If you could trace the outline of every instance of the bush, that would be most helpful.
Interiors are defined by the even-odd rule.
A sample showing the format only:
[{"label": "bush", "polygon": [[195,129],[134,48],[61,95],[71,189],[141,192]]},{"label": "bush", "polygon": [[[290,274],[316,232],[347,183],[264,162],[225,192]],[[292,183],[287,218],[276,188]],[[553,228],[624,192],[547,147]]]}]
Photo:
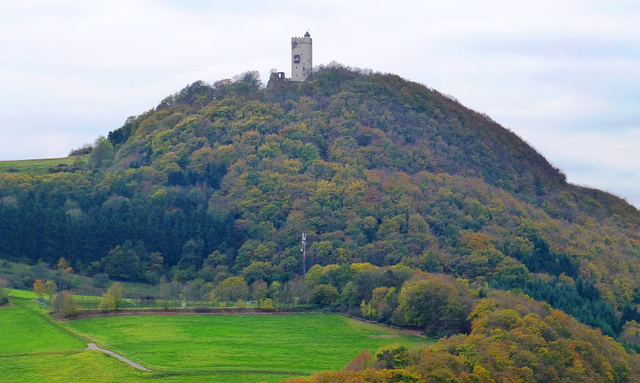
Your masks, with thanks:
[{"label": "bush", "polygon": [[273,300],[269,298],[265,298],[260,301],[260,307],[262,310],[269,311],[273,311],[274,309]]}]

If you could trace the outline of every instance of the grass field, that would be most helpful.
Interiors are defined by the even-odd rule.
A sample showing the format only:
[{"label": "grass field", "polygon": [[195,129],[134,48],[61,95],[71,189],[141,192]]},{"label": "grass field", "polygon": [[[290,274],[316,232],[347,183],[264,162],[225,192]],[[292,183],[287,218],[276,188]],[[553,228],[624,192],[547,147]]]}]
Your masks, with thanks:
[{"label": "grass field", "polygon": [[2,336],[0,336],[0,356],[15,354],[41,353],[45,352],[76,350],[86,347],[86,344],[78,339],[69,335],[66,331],[55,325],[44,316],[37,314],[21,305],[14,304],[13,306],[0,308],[0,327],[2,330]]},{"label": "grass field", "polygon": [[55,168],[62,164],[70,166],[79,158],[77,157],[65,157],[61,158],[41,159],[9,161],[0,161],[0,174],[5,173],[24,173],[41,175],[42,174],[47,174],[49,168]]},{"label": "grass field", "polygon": [[[276,382],[326,369],[341,369],[365,347],[374,352],[379,348],[397,344],[409,347],[425,344],[428,340],[414,336],[404,335],[395,330],[349,319],[338,315],[312,314],[273,316],[142,316],[91,318],[69,322],[65,324],[53,323],[34,302],[24,298],[12,298],[12,306],[0,308],[0,327],[3,331],[0,341],[0,381],[5,382],[84,382],[90,377],[91,383],[108,382],[143,382],[147,381],[174,382]],[[152,368],[153,372],[139,371],[99,351],[87,350],[85,345],[90,339],[109,349]]]},{"label": "grass field", "polygon": [[72,328],[91,337],[108,349],[118,349],[135,360],[153,368],[165,368],[173,370],[199,370],[276,371],[303,373],[341,369],[363,349],[375,350],[394,344],[412,347],[425,342],[423,338],[402,334],[398,331],[353,320],[338,315],[316,314],[267,316],[147,316],[94,318],[69,322]]},{"label": "grass field", "polygon": [[10,296],[20,298],[28,298],[26,299],[38,298],[38,296],[35,292],[23,290],[11,289],[9,293]]},{"label": "grass field", "polygon": [[138,371],[105,354],[98,351],[84,351],[53,354],[43,354],[7,357],[0,357],[0,382],[66,382],[80,382],[103,383],[120,382],[124,383],[153,382],[223,382],[235,383],[258,382],[263,380],[275,382],[290,379],[292,375],[266,375],[262,373],[217,373],[213,374],[206,372],[202,373],[194,372],[146,372]]},{"label": "grass field", "polygon": [[56,354],[43,354],[0,358],[0,381],[13,383],[24,382],[62,382],[66,383],[73,382],[107,383],[168,382],[217,382],[240,383],[266,381],[276,382],[292,378],[292,375],[272,375],[261,373],[218,373],[212,374],[208,372],[144,372],[136,370],[101,352],[84,350],[85,351]]}]

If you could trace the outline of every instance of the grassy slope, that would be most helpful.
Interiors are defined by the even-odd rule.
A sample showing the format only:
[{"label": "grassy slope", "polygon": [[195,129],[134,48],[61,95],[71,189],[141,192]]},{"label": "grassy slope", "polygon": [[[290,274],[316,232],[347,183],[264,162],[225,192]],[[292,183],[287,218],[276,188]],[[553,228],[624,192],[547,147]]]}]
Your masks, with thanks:
[{"label": "grassy slope", "polygon": [[127,355],[148,365],[162,368],[190,370],[286,371],[306,373],[331,369],[341,369],[363,349],[375,350],[393,344],[405,345],[409,347],[424,343],[424,339],[414,336],[403,335],[396,331],[356,321],[336,315],[315,314],[311,315],[266,316],[152,316],[95,318],[76,321],[69,323],[73,328],[94,338],[108,348],[121,350]]},{"label": "grassy slope", "polygon": [[86,344],[68,334],[63,330],[57,327],[44,317],[40,316],[20,305],[15,305],[8,307],[0,308],[0,328],[2,328],[2,336],[0,336],[0,355],[4,355],[77,350],[84,348]]},{"label": "grassy slope", "polygon": [[64,157],[62,158],[40,159],[8,161],[0,161],[0,173],[21,173],[36,174],[40,175],[48,173],[47,169],[58,166],[59,164],[63,164],[71,166],[78,157]]}]

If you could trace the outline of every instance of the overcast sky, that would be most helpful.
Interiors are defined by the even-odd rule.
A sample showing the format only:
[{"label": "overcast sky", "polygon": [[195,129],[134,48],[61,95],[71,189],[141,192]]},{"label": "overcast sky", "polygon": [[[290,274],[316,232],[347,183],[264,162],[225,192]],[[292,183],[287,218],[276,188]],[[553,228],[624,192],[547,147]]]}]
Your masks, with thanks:
[{"label": "overcast sky", "polygon": [[33,0],[3,0],[0,15],[0,160],[59,157],[121,126],[127,117],[140,114],[156,106],[160,100],[197,80],[213,82],[250,70],[259,70],[265,82],[272,67],[290,73],[290,38],[310,31],[314,45],[314,65],[336,63],[393,73],[455,97],[466,106],[486,114],[518,134],[567,174],[570,182],[611,191],[640,207],[640,0],[551,0],[525,1],[505,0],[339,1],[143,0],[139,1]]}]

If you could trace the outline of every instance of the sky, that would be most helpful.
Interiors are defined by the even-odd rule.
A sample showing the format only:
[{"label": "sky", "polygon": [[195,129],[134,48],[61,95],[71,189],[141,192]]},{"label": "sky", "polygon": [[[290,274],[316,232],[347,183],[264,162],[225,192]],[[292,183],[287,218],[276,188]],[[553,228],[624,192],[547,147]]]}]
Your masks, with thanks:
[{"label": "sky", "polygon": [[471,109],[482,112],[520,136],[567,174],[569,182],[610,191],[640,208],[640,0],[484,0],[412,1],[342,0],[310,1],[274,0],[135,0],[3,0],[0,15],[0,160],[60,157],[120,127],[129,116],[139,115],[155,107],[165,97],[200,79],[210,83],[256,69],[266,83],[271,68],[290,73],[290,39],[309,31],[313,39],[315,65],[334,63],[398,75],[452,96]]}]

